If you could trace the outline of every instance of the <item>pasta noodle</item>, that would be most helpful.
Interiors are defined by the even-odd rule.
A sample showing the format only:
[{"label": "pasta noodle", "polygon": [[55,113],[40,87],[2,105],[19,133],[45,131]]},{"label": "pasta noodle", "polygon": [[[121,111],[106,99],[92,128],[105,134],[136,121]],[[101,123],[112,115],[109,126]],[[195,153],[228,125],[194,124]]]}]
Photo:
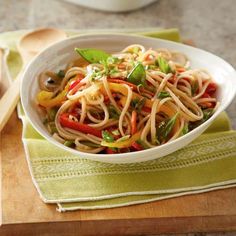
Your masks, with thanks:
[{"label": "pasta noodle", "polygon": [[82,152],[115,154],[117,153],[138,151],[162,145],[184,135],[197,127],[207,120],[215,111],[219,105],[216,98],[217,86],[208,72],[203,69],[191,69],[189,60],[183,53],[169,50],[165,48],[155,49],[150,48],[146,50],[142,45],[135,44],[127,46],[123,51],[111,55],[98,49],[76,49],[82,58],[79,63],[70,62],[66,68],[58,72],[46,71],[39,75],[39,82],[40,92],[36,95],[43,121],[51,134],[58,142]]}]

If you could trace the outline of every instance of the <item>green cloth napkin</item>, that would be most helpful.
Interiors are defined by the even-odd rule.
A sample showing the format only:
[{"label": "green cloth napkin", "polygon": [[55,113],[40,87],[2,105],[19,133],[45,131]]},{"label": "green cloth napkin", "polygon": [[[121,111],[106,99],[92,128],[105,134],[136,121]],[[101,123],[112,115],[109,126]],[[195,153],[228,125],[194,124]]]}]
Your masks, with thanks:
[{"label": "green cloth napkin", "polygon": [[[23,141],[30,170],[33,181],[42,199],[46,203],[58,203],[58,211],[64,211],[84,209],[109,208],[153,201],[172,197],[209,191],[216,189],[232,187],[236,185],[236,132],[231,130],[230,122],[225,112],[221,114],[208,129],[205,133],[189,145],[184,148],[164,157],[151,161],[139,163],[123,164],[111,164],[92,161],[80,158],[53,145],[47,141],[36,132],[22,112],[20,112],[23,123]],[[180,39],[178,31],[174,29],[160,32],[151,32],[150,36],[155,37],[161,36],[167,39]],[[4,41],[0,34],[0,44],[3,40],[5,44],[9,41],[13,53],[18,54],[14,46],[19,36],[18,32],[8,33],[8,36],[4,35]],[[8,62],[12,75],[20,68],[19,60],[13,56]],[[18,33],[17,37],[13,35]]]}]

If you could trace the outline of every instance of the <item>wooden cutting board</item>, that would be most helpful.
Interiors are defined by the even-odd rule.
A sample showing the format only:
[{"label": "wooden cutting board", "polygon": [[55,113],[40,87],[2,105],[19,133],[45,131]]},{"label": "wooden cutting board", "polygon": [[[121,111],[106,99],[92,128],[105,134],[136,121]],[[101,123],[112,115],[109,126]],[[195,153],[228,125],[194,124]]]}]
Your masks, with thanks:
[{"label": "wooden cutting board", "polygon": [[228,189],[201,194],[187,196],[127,207],[123,207],[114,209],[96,210],[87,210],[72,212],[60,213],[55,210],[55,205],[46,204],[42,202],[32,182],[26,161],[21,139],[22,125],[15,112],[1,134],[1,156],[2,178],[1,200],[2,206],[2,224],[0,231],[0,236],[11,235],[59,235],[78,235],[78,231],[82,235],[140,235],[166,233],[176,233],[199,232],[225,231],[236,230],[236,188]]}]

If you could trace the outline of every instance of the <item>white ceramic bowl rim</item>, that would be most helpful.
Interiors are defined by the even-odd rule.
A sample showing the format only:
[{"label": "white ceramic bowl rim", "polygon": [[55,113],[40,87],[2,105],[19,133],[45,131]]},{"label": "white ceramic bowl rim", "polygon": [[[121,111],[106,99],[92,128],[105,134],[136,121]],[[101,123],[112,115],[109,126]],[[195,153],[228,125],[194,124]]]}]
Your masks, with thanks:
[{"label": "white ceramic bowl rim", "polygon": [[[210,57],[218,60],[228,71],[228,72],[235,81],[236,83],[236,73],[233,67],[222,59],[206,51],[189,46],[174,42],[161,39],[159,39],[142,36],[133,35],[109,33],[101,33],[97,34],[87,34],[73,37],[63,40],[52,45],[47,48],[33,59],[29,65],[26,68],[23,74],[21,84],[21,99],[24,111],[29,120],[32,125],[40,134],[51,142],[59,147],[72,153],[87,158],[99,161],[109,162],[109,158],[112,158],[112,161],[116,162],[126,162],[125,159],[132,159],[131,162],[135,162],[135,155],[139,154],[143,156],[142,161],[150,160],[146,157],[158,152],[162,153],[163,150],[169,149],[170,146],[176,144],[184,139],[186,140],[199,132],[199,128],[203,126],[205,127],[201,134],[212,122],[232,101],[236,93],[236,86],[231,86],[231,90],[225,102],[216,111],[211,118],[195,129],[185,135],[178,138],[177,139],[157,147],[136,152],[115,154],[96,154],[84,153],[71,148],[67,147],[62,144],[58,142],[48,133],[43,130],[38,123],[34,121],[30,112],[30,108],[27,99],[29,98],[24,95],[31,91],[27,91],[25,87],[26,81],[31,75],[33,68],[37,67],[41,59],[46,57],[51,52],[63,47],[67,42],[74,41],[84,41],[93,39],[96,40],[113,40],[118,38],[121,40],[133,41],[133,43],[137,43],[137,41],[147,41],[159,43],[163,44],[167,44],[174,48],[178,48],[178,50],[184,49],[188,50],[192,52],[204,54]],[[92,45],[89,47],[97,47]]]}]

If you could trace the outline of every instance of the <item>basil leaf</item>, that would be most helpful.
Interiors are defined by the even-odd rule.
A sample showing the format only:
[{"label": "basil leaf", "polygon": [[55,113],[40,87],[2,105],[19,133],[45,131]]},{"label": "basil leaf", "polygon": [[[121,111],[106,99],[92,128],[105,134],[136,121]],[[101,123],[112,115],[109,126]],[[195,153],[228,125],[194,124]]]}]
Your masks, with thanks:
[{"label": "basil leaf", "polygon": [[127,78],[127,81],[136,85],[143,84],[141,85],[145,85],[146,75],[145,69],[143,65],[141,63],[137,63],[136,65],[129,74]]},{"label": "basil leaf", "polygon": [[168,119],[164,121],[160,122],[160,123],[157,129],[157,138],[160,143],[161,143],[167,139],[174,126],[175,123],[178,115],[178,113],[177,113],[170,119]]},{"label": "basil leaf", "polygon": [[166,74],[171,72],[171,69],[168,63],[164,58],[159,56],[156,61],[156,65],[157,63],[161,71],[162,72]]},{"label": "basil leaf", "polygon": [[89,48],[85,48],[83,49],[79,48],[75,48],[75,51],[82,57],[87,61],[91,63],[100,63],[102,61],[106,61],[109,56],[110,58],[110,54],[107,53],[101,50]]},{"label": "basil leaf", "polygon": [[165,91],[161,91],[157,96],[157,98],[161,98],[159,99],[170,97],[170,96],[169,92]]},{"label": "basil leaf", "polygon": [[108,132],[108,131],[104,130],[106,131],[102,131],[102,138],[107,142],[114,142],[114,137],[112,136],[113,135]]}]

